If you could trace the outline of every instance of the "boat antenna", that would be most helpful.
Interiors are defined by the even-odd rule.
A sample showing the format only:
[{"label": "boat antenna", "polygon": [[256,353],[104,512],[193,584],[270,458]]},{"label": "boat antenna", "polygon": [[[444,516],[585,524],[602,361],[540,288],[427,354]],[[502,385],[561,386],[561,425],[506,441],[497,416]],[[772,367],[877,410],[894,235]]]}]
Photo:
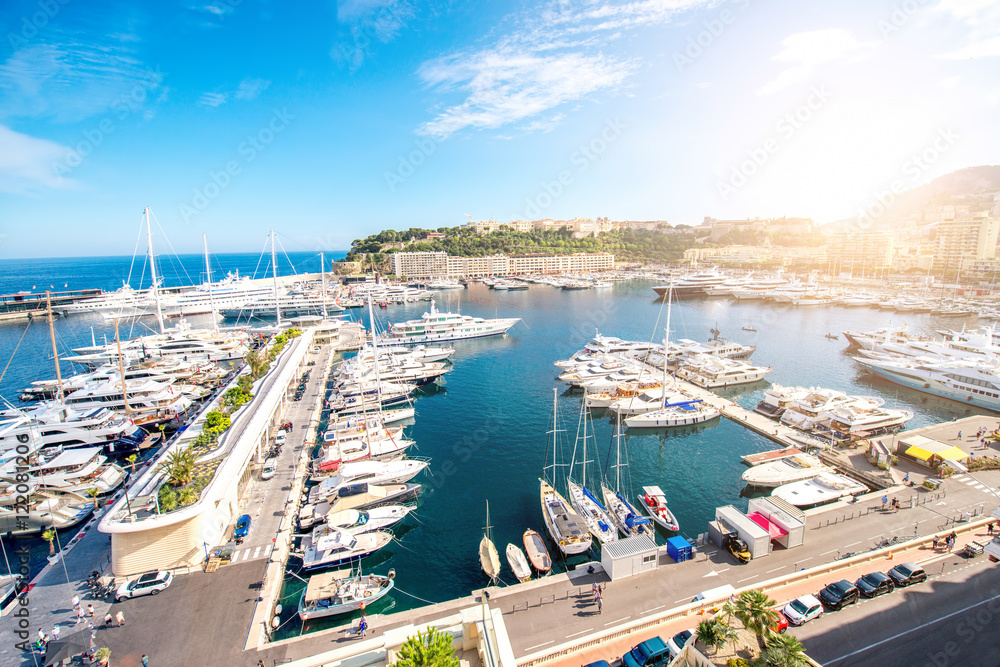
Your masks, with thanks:
[{"label": "boat antenna", "polygon": [[57,345],[54,331],[53,314],[51,306],[51,292],[46,290],[46,304],[50,335],[53,349],[54,360],[57,382],[58,400],[60,404],[63,404],[63,388],[60,364]]},{"label": "boat antenna", "polygon": [[321,288],[322,310],[322,316],[324,321],[328,318],[327,305],[325,275],[325,264],[324,253],[320,252],[321,268]]},{"label": "boat antenna", "polygon": [[214,302],[212,279],[209,258],[206,233],[203,232],[203,243],[206,272],[206,280],[208,288],[210,305],[212,318],[212,324],[213,330],[218,330],[218,322],[217,313]]},{"label": "boat antenna", "polygon": [[149,219],[149,214],[150,210],[148,206],[144,210],[144,214],[147,236],[147,242],[151,273],[152,287],[160,335],[164,333],[164,327],[162,311],[159,296],[155,258],[152,241],[152,234]]},{"label": "boat antenna", "polygon": [[281,320],[280,308],[278,298],[278,287],[277,274],[276,257],[274,235],[275,234],[273,228],[270,231],[271,258],[272,266],[273,289],[275,302],[276,326],[280,328]]}]

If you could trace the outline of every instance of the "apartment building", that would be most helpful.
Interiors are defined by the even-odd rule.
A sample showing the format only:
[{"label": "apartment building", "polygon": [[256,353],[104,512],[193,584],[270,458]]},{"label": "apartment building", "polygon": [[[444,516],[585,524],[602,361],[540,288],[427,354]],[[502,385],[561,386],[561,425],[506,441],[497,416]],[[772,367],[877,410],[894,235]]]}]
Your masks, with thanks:
[{"label": "apartment building", "polygon": [[392,271],[394,275],[413,277],[435,277],[448,275],[448,253],[441,251],[434,252],[399,252],[392,254]]},{"label": "apartment building", "polygon": [[883,231],[872,231],[870,232],[850,232],[833,234],[829,237],[827,252],[829,260],[835,263],[840,270],[845,270],[849,267],[862,270],[866,267],[870,270],[879,270],[892,267],[894,254],[894,238],[891,233]]},{"label": "apartment building", "polygon": [[487,256],[469,257],[448,256],[445,252],[403,252],[392,254],[393,274],[410,278],[426,278],[447,276],[459,278],[554,273],[587,273],[613,269],[615,265],[614,255],[609,253],[578,253],[562,255],[542,255],[508,256],[500,254]]},{"label": "apartment building", "polygon": [[933,266],[933,271],[946,273],[957,272],[965,265],[981,260],[996,258],[997,239],[1000,228],[1000,219],[989,217],[982,218],[968,218],[939,222],[936,229],[936,249]]}]

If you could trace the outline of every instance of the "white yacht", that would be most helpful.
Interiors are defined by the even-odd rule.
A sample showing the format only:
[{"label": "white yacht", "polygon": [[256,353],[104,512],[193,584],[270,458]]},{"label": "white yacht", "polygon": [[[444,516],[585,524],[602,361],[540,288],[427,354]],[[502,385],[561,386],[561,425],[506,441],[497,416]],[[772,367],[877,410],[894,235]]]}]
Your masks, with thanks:
[{"label": "white yacht", "polygon": [[851,397],[851,400],[828,411],[824,414],[825,420],[815,429],[819,433],[828,433],[836,440],[849,440],[881,434],[897,430],[903,427],[915,415],[911,410],[886,408],[883,399],[875,397]]},{"label": "white yacht", "polygon": [[829,466],[825,465],[816,457],[806,454],[798,454],[792,456],[753,467],[742,474],[742,479],[746,484],[760,488],[772,488],[791,483],[813,478],[824,472],[832,470]]},{"label": "white yacht", "polygon": [[920,340],[930,340],[929,337],[910,333],[906,324],[899,327],[888,327],[871,332],[849,331],[841,331],[849,343],[848,349],[870,348],[874,342],[885,343],[889,342],[896,343],[907,343]]},{"label": "white yacht", "polygon": [[[329,295],[325,301],[320,293],[312,294],[293,289],[279,292],[277,300],[277,307],[280,312],[281,317],[294,317],[323,315],[324,309],[327,314],[342,312],[344,308],[337,304],[335,298]],[[245,302],[240,305],[217,309],[222,317],[229,319],[246,319],[251,318],[268,319],[277,317],[274,293],[271,291],[267,294]]]},{"label": "white yacht", "polygon": [[131,419],[109,408],[101,407],[80,411],[56,402],[42,405],[24,413],[8,410],[0,412],[0,453],[16,447],[17,443],[23,443],[32,438],[42,447],[57,447],[68,449],[108,444],[127,436],[144,439],[147,434],[138,429]]},{"label": "white yacht", "polygon": [[[150,380],[191,384],[215,382],[223,376],[223,371],[211,362],[195,362],[166,357],[134,363],[125,367],[125,376],[127,380]],[[120,377],[118,365],[109,363],[99,366],[95,370],[62,378],[62,386],[63,396],[92,382],[116,379]],[[20,398],[24,402],[58,398],[59,388],[58,379],[37,380],[21,391]]]},{"label": "white yacht", "polygon": [[136,291],[124,281],[121,287],[112,292],[105,293],[96,297],[76,301],[70,304],[60,306],[59,310],[65,315],[88,313],[114,312],[120,310],[154,307],[152,294],[146,290]]},{"label": "white yacht", "polygon": [[636,414],[626,418],[624,422],[628,428],[668,428],[688,426],[704,423],[720,417],[722,412],[712,406],[697,399],[669,403],[662,408],[640,414]]},{"label": "white yacht", "polygon": [[387,505],[365,510],[357,510],[351,509],[333,512],[325,516],[326,525],[356,534],[375,531],[391,527],[405,518],[414,509],[405,505]]},{"label": "white yacht", "polygon": [[303,621],[339,615],[362,609],[385,596],[394,588],[394,571],[390,571],[388,576],[355,574],[350,570],[341,570],[312,576],[300,598],[298,609],[299,618]]},{"label": "white yacht", "polygon": [[108,461],[101,453],[101,447],[66,450],[48,458],[40,454],[27,468],[17,465],[18,460],[10,460],[0,468],[0,482],[17,483],[19,476],[24,475],[41,490],[55,490],[75,493],[85,497],[91,489],[96,489],[98,497],[105,497],[115,492],[125,481],[127,475],[121,467]]},{"label": "white yacht", "polygon": [[[686,275],[673,282],[673,296],[691,296],[704,294],[707,287],[719,285],[728,280],[727,276],[716,271],[711,271]],[[669,285],[660,285],[652,287],[658,297],[665,297],[670,287]]]},{"label": "white yacht", "polygon": [[779,419],[788,407],[797,400],[803,398],[809,393],[810,389],[798,386],[792,387],[786,387],[775,384],[766,390],[764,397],[753,410],[758,413],[773,419]]},{"label": "white yacht", "polygon": [[409,481],[429,465],[427,461],[408,460],[384,461],[365,460],[342,464],[335,474],[324,478],[308,491],[308,502],[313,503],[321,502],[336,494],[340,488],[352,484],[363,482],[376,485],[401,484]]},{"label": "white yacht", "polygon": [[315,528],[312,533],[302,538],[302,556],[303,570],[309,571],[356,561],[374,553],[390,543],[393,538],[391,533],[379,531],[357,534],[323,525]]},{"label": "white yacht", "polygon": [[[157,334],[121,341],[123,355],[133,363],[143,360],[164,357],[173,357],[188,361],[202,361],[225,362],[242,360],[248,351],[248,336],[244,331],[224,330],[193,330],[183,319],[177,327],[162,334]],[[92,369],[107,363],[117,364],[118,357],[117,344],[113,342],[104,345],[74,348],[77,355],[63,360],[87,366]]]},{"label": "white yacht", "polygon": [[5,486],[0,483],[0,534],[4,535],[11,534],[17,536],[38,534],[49,528],[62,529],[71,527],[80,523],[94,511],[94,504],[92,500],[76,493],[60,491],[53,489],[46,490],[40,489],[34,484],[11,483]]},{"label": "white yacht", "polygon": [[324,443],[319,457],[313,461],[314,477],[332,473],[340,468],[344,464],[366,460],[374,460],[389,461],[402,458],[408,448],[415,443],[411,440],[388,437],[376,440],[361,439],[341,441],[332,441]]},{"label": "white yacht", "polygon": [[891,360],[854,357],[857,362],[868,371],[889,381],[926,393],[994,411],[1000,411],[1000,365],[964,360],[945,362],[930,360]]},{"label": "white yacht", "polygon": [[738,360],[702,354],[687,357],[676,372],[676,376],[705,388],[712,388],[725,387],[756,382],[763,379],[772,369],[771,367],[760,367]]},{"label": "white yacht", "polygon": [[867,487],[848,477],[830,472],[823,472],[811,479],[785,484],[774,489],[771,494],[797,507],[804,509],[815,507],[835,501],[847,496],[862,494],[868,491]]},{"label": "white yacht", "polygon": [[825,413],[852,400],[845,392],[821,388],[811,388],[809,392],[804,396],[795,400],[787,406],[780,418],[781,423],[803,431],[809,431],[817,427],[825,417]]},{"label": "white yacht", "polygon": [[[139,425],[162,423],[180,418],[193,403],[179,391],[167,384],[151,381],[125,383],[128,400],[128,413],[134,424]],[[81,411],[88,411],[103,407],[111,408],[117,411],[126,412],[126,405],[121,382],[109,381],[84,387],[71,393],[65,398],[64,403],[67,407]]]},{"label": "white yacht", "polygon": [[487,319],[451,313],[441,313],[436,310],[435,304],[432,299],[430,312],[424,313],[421,319],[391,324],[388,332],[379,338],[379,345],[411,345],[490,336],[505,334],[520,318]]},{"label": "white yacht", "polygon": [[788,280],[778,277],[764,278],[731,290],[731,295],[736,299],[741,301],[748,300],[763,300],[774,291],[779,290],[789,284]]}]

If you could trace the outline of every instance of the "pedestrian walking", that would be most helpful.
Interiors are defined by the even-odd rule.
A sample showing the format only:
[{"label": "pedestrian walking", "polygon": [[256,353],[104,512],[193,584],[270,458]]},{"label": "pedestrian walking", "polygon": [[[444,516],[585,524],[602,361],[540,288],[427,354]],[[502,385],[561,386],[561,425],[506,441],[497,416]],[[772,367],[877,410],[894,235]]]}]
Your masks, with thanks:
[{"label": "pedestrian walking", "polygon": [[918,524],[915,524],[914,526],[914,530],[913,534],[915,538],[918,534]]},{"label": "pedestrian walking", "polygon": [[42,642],[46,641],[46,634],[45,634],[43,629],[39,628],[37,633],[38,639],[41,643]]},{"label": "pedestrian walking", "polygon": [[141,663],[143,667],[148,667],[149,661],[147,654],[143,654],[141,658]]},{"label": "pedestrian walking", "polygon": [[884,511],[886,507],[888,500],[888,496],[884,494],[881,500],[882,508],[883,512]]},{"label": "pedestrian walking", "polygon": [[907,472],[904,476],[903,480],[904,484],[909,484],[910,480],[910,476]]},{"label": "pedestrian walking", "polygon": [[87,609],[87,616],[91,618],[93,618],[95,614],[95,610],[94,609],[93,604],[88,604]]},{"label": "pedestrian walking", "polygon": [[962,435],[961,431],[958,431],[958,436],[957,436],[960,441],[962,437]]},{"label": "pedestrian walking", "polygon": [[947,542],[947,546],[949,553],[953,550],[955,542],[953,538],[949,538]]},{"label": "pedestrian walking", "polygon": [[603,609],[602,600],[599,596],[597,599],[597,603],[598,613],[601,614]]},{"label": "pedestrian walking", "polygon": [[939,538],[936,534],[933,538],[932,543],[932,547],[935,551],[938,548],[939,544]]},{"label": "pedestrian walking", "polygon": [[595,581],[593,584],[592,582],[592,594],[595,599],[596,599],[598,590],[598,585]]},{"label": "pedestrian walking", "polygon": [[365,638],[368,625],[366,620],[364,616],[362,616],[359,623],[359,633],[361,638]]},{"label": "pedestrian walking", "polygon": [[265,667],[264,663],[262,659],[259,659],[258,662],[257,667]]},{"label": "pedestrian walking", "polygon": [[79,607],[77,610],[77,614],[76,623],[78,624],[85,621],[85,615],[86,613],[84,607]]},{"label": "pedestrian walking", "polygon": [[105,615],[104,619],[104,623],[105,627],[111,627],[113,621],[113,617],[109,610],[109,612]]},{"label": "pedestrian walking", "polygon": [[994,523],[990,522],[987,526],[988,535],[993,535],[994,533]]},{"label": "pedestrian walking", "polygon": [[124,625],[125,621],[124,615],[122,611],[120,610],[119,610],[116,615],[116,619],[118,627],[122,627]]},{"label": "pedestrian walking", "polygon": [[58,640],[59,638],[60,631],[60,627],[58,626],[54,626],[52,632],[52,637],[54,640]]}]

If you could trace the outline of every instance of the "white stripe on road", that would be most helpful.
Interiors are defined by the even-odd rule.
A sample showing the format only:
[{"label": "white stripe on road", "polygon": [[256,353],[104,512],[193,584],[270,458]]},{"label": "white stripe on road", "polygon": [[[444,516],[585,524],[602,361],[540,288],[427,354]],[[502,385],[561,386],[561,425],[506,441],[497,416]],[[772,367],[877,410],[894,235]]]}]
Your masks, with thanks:
[{"label": "white stripe on road", "polygon": [[527,647],[526,648],[525,650],[531,651],[530,650],[542,647],[543,646],[554,643],[554,639],[549,641],[533,646]]},{"label": "white stripe on road", "polygon": [[785,566],[781,566],[783,567],[780,567],[767,571],[768,574],[784,569]]},{"label": "white stripe on road", "polygon": [[583,631],[571,634],[565,636],[566,639],[570,638],[587,633],[593,631],[590,629],[585,629]]},{"label": "white stripe on road", "polygon": [[627,616],[604,624],[606,626],[607,626],[623,622],[631,618],[631,616]]},{"label": "white stripe on road", "polygon": [[761,575],[752,575],[752,576],[739,580],[738,579],[738,583],[742,583],[742,582],[757,578]]},{"label": "white stripe on road", "polygon": [[[641,613],[645,614],[648,614],[657,611],[666,607],[666,605],[662,605],[646,610]],[[676,603],[681,601],[681,600],[674,602],[675,605]],[[688,600],[688,598],[684,598],[683,600]]]},{"label": "white stripe on road", "polygon": [[253,556],[255,560],[258,556],[262,548],[262,546],[258,546],[255,550]]},{"label": "white stripe on road", "polygon": [[988,599],[979,602],[941,617],[904,631],[873,644],[857,650],[843,656],[824,662],[826,666],[841,661],[878,646],[894,640],[929,626],[997,599],[1000,595],[996,595]]},{"label": "white stripe on road", "polygon": [[250,554],[250,549],[248,548],[244,551],[242,559],[240,560],[247,560]]}]

